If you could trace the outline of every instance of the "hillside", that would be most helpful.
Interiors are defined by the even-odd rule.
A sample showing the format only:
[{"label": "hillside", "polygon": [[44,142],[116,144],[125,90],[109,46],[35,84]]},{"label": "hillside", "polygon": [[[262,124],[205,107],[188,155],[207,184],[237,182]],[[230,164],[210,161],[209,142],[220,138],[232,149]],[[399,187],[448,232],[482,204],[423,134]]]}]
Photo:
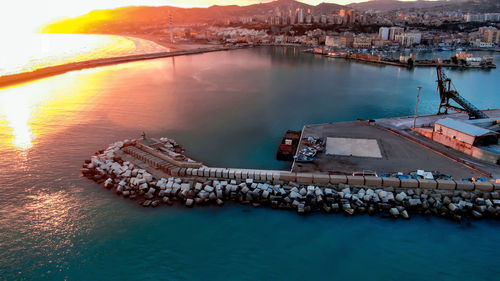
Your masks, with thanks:
[{"label": "hillside", "polygon": [[365,2],[348,4],[349,7],[362,11],[372,10],[385,11],[398,10],[413,9],[417,9],[425,11],[431,11],[436,9],[450,11],[475,12],[500,12],[500,0],[449,0],[427,1],[423,0],[415,1],[382,0],[373,0]]},{"label": "hillside", "polygon": [[361,11],[373,10],[382,11],[386,11],[406,9],[413,8],[427,8],[446,5],[456,1],[466,1],[464,0],[456,0],[426,1],[422,0],[418,1],[409,1],[387,0],[374,0],[370,1],[357,3],[353,3],[346,5],[348,6]]},{"label": "hillside", "polygon": [[156,7],[128,7],[110,10],[103,10],[93,11],[89,13],[78,17],[66,19],[45,26],[42,31],[44,32],[63,33],[76,33],[97,32],[103,29],[110,30],[116,29],[125,26],[156,25],[160,26],[165,25],[168,21],[170,13],[172,15],[176,24],[201,23],[210,23],[223,20],[226,18],[232,18],[256,16],[268,16],[275,15],[278,10],[284,12],[295,11],[297,8],[306,10],[310,9],[312,15],[330,14],[346,7],[341,5],[330,3],[324,3],[314,6],[292,0],[279,0],[273,2],[243,6],[232,5],[226,6],[213,6],[206,8],[180,8],[168,6]]}]

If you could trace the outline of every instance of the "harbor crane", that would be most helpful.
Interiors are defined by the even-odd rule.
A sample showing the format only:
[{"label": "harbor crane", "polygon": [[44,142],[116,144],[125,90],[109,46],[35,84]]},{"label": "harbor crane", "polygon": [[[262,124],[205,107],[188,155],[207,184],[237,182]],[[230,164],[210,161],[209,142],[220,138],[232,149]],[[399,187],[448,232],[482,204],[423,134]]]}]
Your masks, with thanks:
[{"label": "harbor crane", "polygon": [[[458,112],[465,113],[469,115],[469,119],[480,119],[489,118],[487,115],[472,104],[459,94],[452,84],[451,79],[446,76],[439,64],[436,68],[437,76],[438,89],[440,96],[440,104],[438,114],[447,114],[449,109]],[[460,106],[455,106],[450,104],[450,99],[456,102]]]}]

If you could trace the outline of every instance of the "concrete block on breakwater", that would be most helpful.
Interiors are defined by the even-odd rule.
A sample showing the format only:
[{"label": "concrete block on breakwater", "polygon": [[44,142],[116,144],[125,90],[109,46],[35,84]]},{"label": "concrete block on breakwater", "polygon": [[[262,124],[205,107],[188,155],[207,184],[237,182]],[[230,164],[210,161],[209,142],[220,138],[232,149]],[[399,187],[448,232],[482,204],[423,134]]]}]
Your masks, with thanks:
[{"label": "concrete block on breakwater", "polygon": [[402,188],[418,188],[418,181],[415,179],[400,179],[400,183]]},{"label": "concrete block on breakwater", "polygon": [[330,175],[330,183],[333,184],[341,184],[339,183],[346,184],[347,182],[347,176],[343,175]]},{"label": "concrete block on breakwater", "polygon": [[313,174],[311,173],[298,173],[296,174],[297,182],[300,183],[312,183],[313,181]]},{"label": "concrete block on breakwater", "polygon": [[330,182],[330,178],[328,174],[319,173],[315,173],[314,175],[313,173],[313,182],[319,184],[328,184]]},{"label": "concrete block on breakwater", "polygon": [[347,176],[347,183],[350,185],[364,185],[365,183],[364,177],[362,176]]},{"label": "concrete block on breakwater", "polygon": [[418,182],[419,188],[426,189],[436,189],[437,187],[437,182],[434,180],[422,179],[418,179]]},{"label": "concrete block on breakwater", "polygon": [[366,186],[370,186],[377,187],[382,186],[382,179],[381,177],[369,176],[365,176],[365,184]]},{"label": "concrete block on breakwater", "polygon": [[456,189],[459,190],[463,190],[470,191],[474,190],[474,183],[470,182],[462,181],[457,181],[456,184]]},{"label": "concrete block on breakwater", "polygon": [[437,184],[437,188],[443,190],[455,190],[456,188],[456,182],[452,180],[443,180],[440,179],[436,180]]},{"label": "concrete block on breakwater", "polygon": [[476,190],[482,191],[486,191],[488,192],[493,191],[493,185],[491,183],[487,182],[475,182],[474,185]]}]

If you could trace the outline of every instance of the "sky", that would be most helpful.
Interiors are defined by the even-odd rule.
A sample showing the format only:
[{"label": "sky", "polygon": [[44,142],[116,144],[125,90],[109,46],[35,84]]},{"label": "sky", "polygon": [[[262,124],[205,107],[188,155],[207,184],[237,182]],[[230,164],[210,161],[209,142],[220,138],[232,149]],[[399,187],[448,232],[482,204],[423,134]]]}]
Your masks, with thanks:
[{"label": "sky", "polygon": [[[0,34],[5,35],[36,31],[45,24],[55,20],[67,17],[72,17],[84,14],[94,10],[109,9],[128,6],[137,6],[141,5],[148,6],[160,6],[169,5],[183,7],[205,7],[216,4],[219,5],[227,5],[231,4],[244,5],[252,4],[262,2],[269,2],[272,0],[0,0]],[[363,2],[363,0],[301,0],[301,2],[315,5],[324,2],[328,2],[342,4],[346,4],[356,2]]]}]

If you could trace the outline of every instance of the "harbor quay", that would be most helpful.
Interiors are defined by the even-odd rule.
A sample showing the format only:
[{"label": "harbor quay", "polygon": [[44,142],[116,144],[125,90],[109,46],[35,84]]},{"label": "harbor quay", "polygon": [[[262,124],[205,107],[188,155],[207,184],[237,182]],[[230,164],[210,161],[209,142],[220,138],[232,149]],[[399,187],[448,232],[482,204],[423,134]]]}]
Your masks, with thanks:
[{"label": "harbor quay", "polygon": [[[304,126],[302,130],[302,138],[312,137],[328,139],[336,147],[330,147],[330,151],[317,154],[314,162],[309,163],[293,162],[291,170],[298,173],[311,172],[315,171],[342,174],[362,173],[368,171],[379,174],[392,174],[400,172],[407,174],[418,170],[433,171],[438,171],[449,176],[458,182],[466,179],[482,177],[489,178],[500,178],[500,166],[496,163],[481,161],[461,151],[452,148],[449,144],[436,142],[427,134],[432,134],[432,128],[437,121],[449,118],[466,122],[468,115],[463,113],[452,113],[444,115],[435,114],[418,116],[409,116],[347,122],[339,122]],[[488,109],[482,111],[493,120],[500,118],[500,109]],[[301,142],[297,149],[299,151],[305,147]],[[368,139],[373,142],[367,144]]]},{"label": "harbor quay", "polygon": [[[294,161],[292,167],[293,172],[301,173],[324,172],[346,175],[371,171],[371,174],[383,174],[400,172],[407,174],[412,171],[422,170],[429,171],[438,171],[451,175],[454,179],[471,178],[485,175],[464,165],[415,142],[409,140],[379,125],[377,121],[373,122],[365,121],[354,121],[352,122],[344,122],[304,126],[302,133],[302,138],[313,137],[320,137],[326,139],[327,144],[326,151],[315,155],[315,161],[306,163]],[[305,144],[301,143],[297,149],[302,150]]]},{"label": "harbor quay", "polygon": [[411,214],[436,215],[459,221],[468,218],[500,218],[500,185],[490,182],[464,182],[449,180],[402,179],[394,177],[360,176],[345,175],[317,172],[302,172],[254,169],[240,169],[209,167],[186,156],[184,149],[173,140],[166,138],[155,139],[145,137],[141,139],[129,140],[117,142],[98,152],[85,162],[81,171],[82,175],[113,190],[120,196],[134,200],[144,207],[155,207],[161,204],[169,205],[182,204],[188,207],[199,205],[215,204],[221,206],[228,201],[250,204],[255,207],[266,206],[276,209],[296,210],[300,214],[306,214],[311,212],[342,213],[346,215],[366,214],[408,219]]}]

